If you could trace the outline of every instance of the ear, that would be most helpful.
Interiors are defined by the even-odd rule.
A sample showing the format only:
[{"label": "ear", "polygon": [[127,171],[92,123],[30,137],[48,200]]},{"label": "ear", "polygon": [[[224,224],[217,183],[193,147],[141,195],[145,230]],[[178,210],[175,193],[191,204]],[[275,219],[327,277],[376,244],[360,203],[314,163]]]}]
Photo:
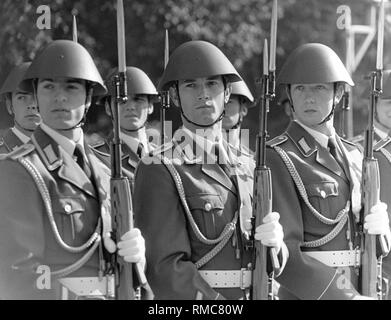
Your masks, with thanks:
[{"label": "ear", "polygon": [[93,88],[89,88],[88,91],[86,98],[85,107],[86,105],[86,110],[88,110],[91,105],[92,99]]},{"label": "ear", "polygon": [[225,104],[227,104],[229,100],[230,96],[232,92],[232,87],[231,83],[227,83],[224,93],[224,98]]},{"label": "ear", "polygon": [[13,116],[14,112],[13,114],[12,99],[11,101],[12,97],[11,99],[8,95],[5,98],[5,102],[7,110],[7,111],[9,114],[9,115]]},{"label": "ear", "polygon": [[241,105],[240,113],[244,118],[248,113],[248,109],[245,105]]},{"label": "ear", "polygon": [[338,83],[335,94],[335,100],[336,104],[339,103],[339,102],[343,96],[344,92],[344,84],[342,83]]},{"label": "ear", "polygon": [[149,102],[148,111],[148,115],[152,114],[154,109],[154,106],[152,102]]},{"label": "ear", "polygon": [[176,107],[179,107],[179,94],[177,90],[177,87],[175,86],[171,86],[169,89],[169,94],[172,101]]},{"label": "ear", "polygon": [[111,108],[110,104],[112,103],[112,99],[111,96],[107,96],[109,97],[105,97],[104,100],[105,111],[107,115],[111,116]]}]

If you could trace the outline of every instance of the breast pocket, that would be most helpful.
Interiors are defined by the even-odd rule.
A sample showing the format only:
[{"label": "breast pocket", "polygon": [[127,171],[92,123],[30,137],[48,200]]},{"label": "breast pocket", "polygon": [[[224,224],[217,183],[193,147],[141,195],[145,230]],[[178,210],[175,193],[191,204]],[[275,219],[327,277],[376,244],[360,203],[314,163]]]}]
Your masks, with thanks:
[{"label": "breast pocket", "polygon": [[52,206],[53,210],[54,218],[59,232],[64,241],[69,244],[74,243],[77,237],[77,234],[83,230],[84,225],[83,220],[85,212],[85,205],[83,201],[78,197],[59,197],[52,202]]},{"label": "breast pocket", "polygon": [[333,215],[334,213],[330,212],[330,202],[334,201],[334,200],[339,194],[338,186],[337,182],[329,181],[322,182],[310,184],[305,186],[310,202],[321,214],[328,217]]},{"label": "breast pocket", "polygon": [[223,229],[225,225],[225,219],[223,216],[223,212],[224,206],[222,201],[220,195],[216,194],[206,194],[205,193],[192,195],[187,197],[187,201],[192,215],[196,223],[202,234],[206,237],[210,239],[214,239],[218,237]]}]

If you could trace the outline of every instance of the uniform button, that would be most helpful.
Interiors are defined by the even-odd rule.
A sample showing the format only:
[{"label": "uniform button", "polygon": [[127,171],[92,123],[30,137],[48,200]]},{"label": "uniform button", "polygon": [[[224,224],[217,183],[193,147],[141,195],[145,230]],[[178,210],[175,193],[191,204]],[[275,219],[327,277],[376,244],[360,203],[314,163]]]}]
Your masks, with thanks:
[{"label": "uniform button", "polygon": [[70,204],[66,204],[64,207],[64,209],[66,213],[70,213],[72,208]]},{"label": "uniform button", "polygon": [[324,190],[321,190],[320,193],[321,197],[324,198],[326,197],[326,194]]},{"label": "uniform button", "polygon": [[212,208],[212,207],[211,203],[207,202],[204,207],[207,212],[209,212]]}]

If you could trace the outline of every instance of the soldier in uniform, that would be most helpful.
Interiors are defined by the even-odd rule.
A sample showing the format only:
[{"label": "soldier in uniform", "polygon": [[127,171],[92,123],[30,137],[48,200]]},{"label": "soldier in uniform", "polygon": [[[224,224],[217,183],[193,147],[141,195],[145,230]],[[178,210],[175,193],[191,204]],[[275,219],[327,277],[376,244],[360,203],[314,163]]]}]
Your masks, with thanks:
[{"label": "soldier in uniform", "polygon": [[[136,171],[134,197],[136,224],[142,231],[147,243],[147,276],[157,299],[236,299],[245,298],[251,282],[251,242],[249,238],[252,210],[251,199],[252,195],[254,163],[252,157],[228,145],[222,138],[222,121],[225,105],[229,99],[232,83],[242,79],[222,51],[207,41],[189,41],[178,47],[172,54],[159,85],[159,90],[169,90],[172,101],[181,111],[183,126],[176,131],[172,140],[155,151],[153,155],[143,158]],[[274,212],[265,217],[262,225],[257,227],[255,237],[265,245],[275,247],[279,253],[282,268],[287,256],[278,213]]]},{"label": "soldier in uniform", "polygon": [[32,62],[26,62],[14,67],[6,79],[0,91],[0,95],[3,95],[8,113],[13,117],[14,126],[5,131],[4,135],[0,139],[0,154],[11,152],[15,148],[29,141],[31,135],[36,128],[40,121],[37,105],[31,87],[22,89],[18,86],[31,63]]},{"label": "soldier in uniform", "polygon": [[90,106],[92,95],[101,95],[107,93],[103,81],[91,57],[85,48],[76,42],[65,40],[57,40],[50,43],[32,63],[25,76],[25,80],[33,84],[43,121],[31,137],[31,141],[5,156],[0,164],[0,299],[52,299],[62,297],[110,297],[113,290],[112,276],[106,275],[106,258],[115,251],[128,262],[144,262],[144,241],[138,229],[133,229],[123,235],[116,245],[110,237],[110,171],[94,154],[84,140],[81,125]]},{"label": "soldier in uniform", "polygon": [[[248,143],[249,134],[243,137],[241,134],[241,126],[244,118],[248,112],[248,108],[254,107],[254,98],[249,89],[244,81],[232,82],[232,91],[228,103],[226,104],[224,117],[222,121],[222,125],[224,132],[226,136],[226,140],[236,148],[240,149],[244,152],[251,154],[252,153],[248,146],[242,142]],[[245,137],[247,137],[247,142],[245,138]]]},{"label": "soldier in uniform", "polygon": [[[320,43],[309,43],[299,47],[289,56],[280,73],[278,82],[285,85],[291,103],[294,120],[283,134],[268,142],[267,158],[272,174],[273,196],[273,210],[280,212],[281,219],[290,256],[284,271],[278,279],[281,285],[279,295],[280,299],[364,299],[357,291],[358,277],[357,273],[360,262],[360,240],[358,236],[358,220],[361,207],[360,192],[362,157],[357,147],[337,135],[333,126],[333,116],[336,105],[342,96],[345,83],[352,86],[353,82],[340,59],[332,49]],[[389,241],[390,232],[386,207],[383,202],[371,208],[370,214],[366,216],[364,227],[371,234],[385,234]]]},{"label": "soldier in uniform", "polygon": [[[391,207],[390,190],[389,184],[391,180],[391,175],[390,171],[391,167],[391,139],[390,135],[391,123],[391,70],[386,70],[383,74],[383,94],[379,97],[375,111],[374,120],[374,155],[378,161],[380,177],[380,199],[386,203],[390,209]],[[391,299],[388,293],[389,289],[389,282],[391,278],[391,259],[388,255],[383,261],[383,277],[385,281],[383,285],[384,292],[387,299]],[[364,134],[360,134],[352,139],[352,141],[356,142],[364,149]],[[369,87],[366,91],[369,97]]]},{"label": "soldier in uniform", "polygon": [[[155,149],[158,146],[150,142],[146,130],[147,118],[153,111],[153,104],[158,98],[158,94],[154,85],[148,76],[141,69],[134,67],[127,67],[126,72],[128,100],[125,104],[121,104],[119,113],[121,130],[120,137],[123,142],[122,147],[122,153],[123,157],[122,162],[124,172],[132,183],[134,179],[134,172],[141,157]],[[110,167],[110,148],[112,136],[106,141],[94,146],[94,150],[99,158]],[[109,93],[106,99],[106,112],[111,116],[110,103],[113,104],[115,99],[113,89],[113,75],[111,75],[105,83],[109,89]]]}]

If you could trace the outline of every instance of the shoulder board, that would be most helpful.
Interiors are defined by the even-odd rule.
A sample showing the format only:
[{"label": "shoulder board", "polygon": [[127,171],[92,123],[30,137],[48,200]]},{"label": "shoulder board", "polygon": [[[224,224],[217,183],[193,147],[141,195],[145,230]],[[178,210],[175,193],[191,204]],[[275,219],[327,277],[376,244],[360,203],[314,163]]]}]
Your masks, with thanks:
[{"label": "shoulder board", "polygon": [[342,142],[343,140],[343,142],[353,146],[357,147],[357,146],[356,142],[357,143],[362,140],[355,141],[353,140],[354,138],[350,140],[350,141],[343,138],[339,137]]},{"label": "shoulder board", "polygon": [[0,156],[0,160],[7,159],[17,160],[19,158],[25,156],[30,153],[35,149],[35,146],[29,142],[18,147],[9,153]]},{"label": "shoulder board", "polygon": [[150,154],[152,156],[157,155],[155,154],[160,154],[168,150],[173,148],[174,146],[174,145],[173,141],[170,141],[164,144],[159,146],[151,151]]},{"label": "shoulder board", "polygon": [[90,144],[88,145],[92,148],[98,148],[105,145],[105,141],[99,141],[92,144]]},{"label": "shoulder board", "polygon": [[[361,134],[359,135],[358,135],[350,139],[350,142],[354,143],[358,143],[364,140],[364,136],[365,135]],[[345,139],[341,138],[341,140],[347,141]]]},{"label": "shoulder board", "polygon": [[387,136],[389,137],[386,137],[386,138],[379,141],[375,144],[373,148],[375,150],[373,151],[378,151],[387,145],[391,142],[391,137]]},{"label": "shoulder board", "polygon": [[288,137],[286,135],[282,134],[282,135],[276,137],[266,142],[266,144],[267,146],[272,148],[283,143],[288,140]]}]

